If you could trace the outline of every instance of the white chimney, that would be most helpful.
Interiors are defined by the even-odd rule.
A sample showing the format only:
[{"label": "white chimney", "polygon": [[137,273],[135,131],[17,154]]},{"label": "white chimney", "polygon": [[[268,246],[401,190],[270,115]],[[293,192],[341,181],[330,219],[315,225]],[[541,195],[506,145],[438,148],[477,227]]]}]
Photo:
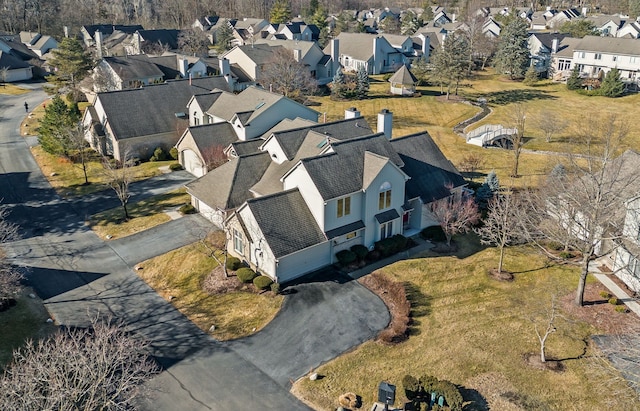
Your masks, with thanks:
[{"label": "white chimney", "polygon": [[551,49],[552,54],[556,54],[558,50],[558,45],[559,41],[558,38],[554,38],[552,41],[552,51]]},{"label": "white chimney", "polygon": [[182,77],[182,78],[186,78],[188,75],[188,60],[185,58],[178,58],[178,69]]},{"label": "white chimney", "polygon": [[103,35],[100,30],[97,30],[94,35],[96,48],[96,55],[98,60],[102,59],[103,57]]},{"label": "white chimney", "polygon": [[223,75],[231,90],[235,89],[234,88],[234,80],[232,76],[231,76],[229,59],[223,58],[219,60],[219,67],[222,77]]},{"label": "white chimney", "polygon": [[587,7],[583,7],[582,10],[582,14],[585,18],[587,15],[588,9]]},{"label": "white chimney", "polygon": [[380,52],[379,47],[380,38],[376,36],[376,37],[373,38],[373,67],[372,74],[380,74],[381,70],[378,69],[379,60],[380,60],[379,56]]},{"label": "white chimney", "polygon": [[361,116],[360,112],[355,108],[357,107],[351,107],[345,110],[345,119],[350,119],[357,118],[361,117]]},{"label": "white chimney", "polygon": [[380,133],[382,132],[390,140],[392,136],[392,112],[387,109],[383,109],[378,113],[377,120],[377,132]]},{"label": "white chimney", "polygon": [[422,50],[421,50],[424,57],[423,57],[428,63],[430,56],[430,37],[426,34],[420,34],[419,36],[422,40]]},{"label": "white chimney", "polygon": [[339,40],[337,39],[332,39],[330,45],[331,43],[330,51],[331,55],[330,55],[332,62],[333,68],[332,73],[338,72],[337,71],[340,66],[339,53]]},{"label": "white chimney", "polygon": [[300,62],[301,60],[301,54],[302,54],[300,49],[294,49],[293,52],[294,59],[296,62]]},{"label": "white chimney", "polygon": [[64,25],[66,26],[63,26],[64,37],[67,38],[69,37],[69,31],[68,26]]}]

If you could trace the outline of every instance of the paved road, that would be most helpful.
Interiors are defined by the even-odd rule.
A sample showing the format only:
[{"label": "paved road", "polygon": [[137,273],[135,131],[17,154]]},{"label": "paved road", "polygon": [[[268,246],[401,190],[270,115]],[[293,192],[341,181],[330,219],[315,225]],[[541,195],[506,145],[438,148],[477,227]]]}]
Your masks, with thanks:
[{"label": "paved road", "polygon": [[[277,319],[262,331],[247,339],[225,343],[217,342],[202,332],[143,282],[131,269],[136,263],[193,240],[192,235],[204,221],[198,216],[179,219],[132,237],[105,243],[84,225],[84,216],[106,206],[102,197],[84,202],[62,200],[53,191],[32,158],[26,142],[18,133],[19,122],[24,113],[24,100],[33,108],[46,97],[35,87],[33,92],[20,96],[0,96],[0,196],[11,211],[10,219],[23,227],[23,239],[10,244],[7,250],[15,264],[26,267],[29,279],[54,318],[61,324],[81,326],[87,324],[89,316],[96,312],[109,314],[124,321],[128,328],[151,342],[152,352],[166,370],[149,383],[153,395],[142,408],[157,410],[218,410],[242,409],[309,410],[289,393],[289,378],[298,378],[310,369],[369,338],[388,323],[389,316],[385,306],[378,298],[354,282],[339,284],[343,280],[325,279],[294,287]],[[176,174],[176,181],[168,183],[179,185],[183,176]],[[153,190],[162,190],[159,183]],[[145,195],[141,184],[140,195]]]}]

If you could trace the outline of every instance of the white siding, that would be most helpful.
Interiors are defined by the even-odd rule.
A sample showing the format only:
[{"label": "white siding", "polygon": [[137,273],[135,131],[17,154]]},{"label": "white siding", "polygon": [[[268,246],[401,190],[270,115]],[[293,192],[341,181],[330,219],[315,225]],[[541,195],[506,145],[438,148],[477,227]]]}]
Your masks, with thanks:
[{"label": "white siding", "polygon": [[332,262],[330,242],[324,242],[281,258],[277,261],[277,281],[281,283],[289,281],[328,265]]},{"label": "white siding", "polygon": [[206,168],[203,166],[202,161],[196,153],[193,150],[187,149],[181,152],[179,157],[180,159],[180,163],[184,168],[187,171],[192,174],[196,177],[202,177],[206,172]]},{"label": "white siding", "polygon": [[268,152],[272,160],[278,164],[282,164],[286,160],[286,156],[284,152],[278,142],[276,138],[271,138],[263,145],[264,150]]},{"label": "white siding", "polygon": [[220,210],[211,208],[203,202],[192,196],[191,199],[191,204],[198,210],[200,214],[208,220],[212,222],[217,228],[222,228],[225,217],[224,213]]},{"label": "white siding", "polygon": [[[361,192],[357,192],[345,197],[351,197],[350,198],[350,215],[345,215],[339,218],[337,216],[337,207],[338,199],[333,199],[327,202],[325,206],[325,215],[324,230],[325,232],[361,220],[364,209],[363,206],[363,200],[364,194]],[[341,196],[341,199],[346,198]]]},{"label": "white siding", "polygon": [[325,219],[325,208],[324,201],[307,172],[300,163],[294,170],[287,175],[283,183],[284,185],[284,190],[286,190],[297,187],[320,228],[323,231],[328,231],[324,229]]}]

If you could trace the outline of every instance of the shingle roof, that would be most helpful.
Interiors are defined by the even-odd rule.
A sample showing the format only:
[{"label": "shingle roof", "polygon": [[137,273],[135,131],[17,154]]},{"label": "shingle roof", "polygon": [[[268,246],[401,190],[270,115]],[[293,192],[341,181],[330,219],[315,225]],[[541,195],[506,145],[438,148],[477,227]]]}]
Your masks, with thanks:
[{"label": "shingle roof", "polygon": [[548,50],[552,49],[554,39],[558,39],[559,46],[564,38],[569,36],[567,34],[559,33],[541,32],[531,33],[531,35],[536,37]]},{"label": "shingle roof", "polygon": [[144,55],[136,55],[121,57],[104,57],[104,62],[110,66],[113,70],[122,80],[139,79],[163,77],[164,73],[149,59],[149,57],[143,54]]},{"label": "shingle roof", "polygon": [[[342,32],[338,35],[340,54],[342,55],[346,55],[361,61],[367,61],[373,57],[373,42],[377,35],[362,33],[352,33]],[[331,54],[330,45],[323,50],[327,54]],[[388,42],[382,37],[380,37],[385,43]]]},{"label": "shingle roof", "polygon": [[237,135],[233,129],[233,126],[225,122],[223,123],[219,123],[196,126],[189,127],[189,132],[201,153],[204,153],[208,148],[216,146],[221,146],[225,148],[237,139]]},{"label": "shingle roof", "polygon": [[277,102],[285,97],[279,94],[273,93],[257,87],[248,87],[239,94],[227,93],[223,93],[210,107],[204,109],[209,113],[223,119],[230,121],[236,114],[243,113],[241,120],[245,125],[261,114]]},{"label": "shingle roof", "polygon": [[29,64],[20,59],[0,50],[0,67],[2,68],[6,67],[10,69],[10,70],[22,68],[26,68],[30,66]]},{"label": "shingle roof", "polygon": [[[300,160],[324,201],[342,196],[362,190],[366,175],[379,171],[379,162],[365,161],[367,151],[372,154],[384,157],[396,165],[401,165],[402,161],[393,149],[383,133],[369,136],[333,143],[331,147],[334,152],[320,156]],[[369,170],[371,166],[375,170]]]},{"label": "shingle roof", "polygon": [[575,47],[582,39],[578,38],[569,37],[565,37],[559,42],[558,49],[556,55],[558,57],[569,58],[573,58],[573,54]]},{"label": "shingle roof", "polygon": [[400,216],[396,209],[391,209],[378,214],[374,216],[377,221],[379,224],[383,224],[389,221],[394,220],[400,218]]},{"label": "shingle roof", "polygon": [[603,37],[597,36],[585,36],[576,46],[574,50],[579,51],[603,52],[637,56],[640,55],[640,42],[635,39]]},{"label": "shingle roof", "polygon": [[275,257],[279,258],[323,242],[327,241],[324,235],[307,206],[298,189],[294,189],[271,195],[253,199],[247,201],[247,205],[251,211]]},{"label": "shingle roof", "polygon": [[176,120],[175,113],[185,112],[187,103],[194,94],[199,94],[216,89],[228,90],[228,85],[224,77],[206,77],[193,79],[191,85],[189,80],[177,80],[155,85],[147,86],[137,89],[98,93],[97,99],[99,99],[104,109],[109,123],[117,140],[154,134],[164,133],[176,130]]},{"label": "shingle roof", "polygon": [[134,33],[140,30],[144,30],[143,26],[139,25],[124,25],[102,24],[98,24],[94,25],[88,25],[82,26],[92,38],[95,36],[95,32],[99,30],[104,36],[110,35],[113,31],[118,30],[130,34]]},{"label": "shingle roof", "polygon": [[428,133],[424,132],[390,140],[391,144],[405,163],[402,170],[411,177],[406,183],[405,194],[407,199],[420,198],[426,203],[449,196],[451,192],[445,187],[450,184],[456,187],[466,184],[463,178],[453,165],[443,154]]},{"label": "shingle roof", "polygon": [[236,208],[249,199],[253,197],[249,190],[263,174],[271,161],[267,152],[262,152],[234,158],[206,174],[202,177],[186,185],[188,192],[207,205],[225,210]]},{"label": "shingle roof", "polygon": [[336,237],[344,235],[361,229],[365,228],[365,223],[361,220],[354,222],[346,225],[326,232],[326,237],[330,240]]},{"label": "shingle roof", "polygon": [[45,44],[45,43],[51,39],[52,39],[52,37],[48,35],[44,35],[40,37],[33,46],[33,48],[38,50],[42,48]]},{"label": "shingle roof", "polygon": [[237,156],[241,156],[258,153],[260,152],[260,147],[265,141],[261,139],[251,139],[253,140],[241,141],[236,141],[231,143],[232,148],[236,155]]},{"label": "shingle roof", "polygon": [[178,49],[178,37],[180,33],[180,30],[174,29],[158,29],[156,30],[138,30],[138,32],[144,41],[151,43],[161,43],[167,45],[172,49]]},{"label": "shingle roof", "polygon": [[266,44],[252,44],[254,45],[249,45],[235,46],[240,50],[250,59],[259,65],[268,63],[272,61],[274,57],[274,52],[283,46],[273,46]]},{"label": "shingle roof", "polygon": [[387,80],[392,83],[409,84],[415,85],[418,81],[417,79],[410,71],[405,65],[402,65],[394,75]]}]

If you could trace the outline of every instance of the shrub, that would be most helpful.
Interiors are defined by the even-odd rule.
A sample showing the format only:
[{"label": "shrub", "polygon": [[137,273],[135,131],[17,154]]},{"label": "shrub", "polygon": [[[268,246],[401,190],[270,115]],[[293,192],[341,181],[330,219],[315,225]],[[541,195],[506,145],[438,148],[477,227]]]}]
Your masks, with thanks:
[{"label": "shrub", "polygon": [[177,148],[176,147],[172,147],[169,152],[170,157],[174,160],[178,160],[179,153]]},{"label": "shrub", "polygon": [[567,251],[563,251],[559,253],[559,256],[563,259],[570,259],[575,257],[576,256],[572,253]]},{"label": "shrub", "polygon": [[547,247],[552,250],[557,251],[563,250],[565,246],[558,242],[551,241],[547,243]]},{"label": "shrub", "polygon": [[172,163],[169,167],[170,170],[174,171],[178,171],[183,169],[182,165],[178,163]]},{"label": "shrub", "polygon": [[627,313],[628,311],[627,307],[624,305],[618,305],[613,309],[617,312],[622,313]]},{"label": "shrub", "polygon": [[368,251],[367,247],[366,247],[362,245],[355,245],[350,248],[350,249],[357,257],[360,261],[364,260],[366,257],[369,251]]},{"label": "shrub", "polygon": [[179,212],[184,215],[187,214],[191,214],[196,213],[197,210],[190,204],[185,204],[179,208]]},{"label": "shrub", "polygon": [[349,250],[342,250],[337,253],[336,252],[336,257],[342,266],[346,266],[352,263],[357,259],[357,255],[353,252]]},{"label": "shrub", "polygon": [[259,289],[264,290],[268,289],[273,284],[273,280],[269,277],[262,275],[261,275],[254,278],[253,281],[254,286]]},{"label": "shrub", "polygon": [[157,147],[154,151],[153,155],[150,159],[150,161],[163,161],[167,159],[167,155],[165,151],[161,147]]},{"label": "shrub", "polygon": [[257,274],[251,269],[247,267],[239,268],[236,272],[238,279],[244,283],[249,283],[253,281],[257,276]]},{"label": "shrub", "polygon": [[355,393],[349,392],[339,396],[339,404],[343,407],[348,409],[352,409],[359,408],[361,405],[359,399],[359,398]]},{"label": "shrub", "polygon": [[379,250],[384,257],[392,255],[396,253],[405,249],[409,239],[399,234],[393,236],[382,240],[375,243],[375,249]]},{"label": "shrub", "polygon": [[271,291],[275,294],[280,294],[280,284],[275,282],[273,282],[270,286]]},{"label": "shrub", "polygon": [[618,305],[619,303],[618,299],[616,297],[612,297],[608,299],[608,303],[612,305]]},{"label": "shrub", "polygon": [[405,375],[402,380],[402,384],[405,392],[405,394],[408,400],[412,401],[418,397],[420,390],[420,385],[418,379],[410,375]]},{"label": "shrub", "polygon": [[446,237],[441,227],[439,226],[432,226],[424,228],[421,232],[420,235],[424,240],[428,240],[438,242],[442,242],[446,241]]},{"label": "shrub", "polygon": [[600,291],[599,296],[600,294],[600,297],[607,300],[612,297],[610,293],[605,291]]},{"label": "shrub", "polygon": [[242,265],[242,263],[240,259],[236,257],[232,256],[228,256],[226,262],[226,268],[229,270],[235,271],[239,269]]}]

